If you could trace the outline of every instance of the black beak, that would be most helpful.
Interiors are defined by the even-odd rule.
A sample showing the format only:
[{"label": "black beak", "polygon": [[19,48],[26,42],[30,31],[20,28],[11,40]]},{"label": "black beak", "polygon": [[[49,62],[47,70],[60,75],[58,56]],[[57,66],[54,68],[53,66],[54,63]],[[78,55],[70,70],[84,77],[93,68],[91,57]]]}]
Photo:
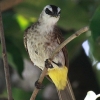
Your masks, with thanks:
[{"label": "black beak", "polygon": [[54,13],[50,16],[55,17],[57,18],[59,15],[56,13]]}]

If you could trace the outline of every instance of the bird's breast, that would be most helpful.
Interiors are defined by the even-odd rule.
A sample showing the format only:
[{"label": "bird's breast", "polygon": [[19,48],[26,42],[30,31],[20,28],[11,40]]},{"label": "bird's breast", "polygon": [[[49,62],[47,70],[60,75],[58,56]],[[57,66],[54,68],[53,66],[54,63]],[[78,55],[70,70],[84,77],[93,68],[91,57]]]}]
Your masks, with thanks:
[{"label": "bird's breast", "polygon": [[[44,64],[45,60],[49,58],[52,53],[59,44],[57,43],[57,39],[52,39],[54,38],[50,35],[42,35],[38,33],[33,33],[35,34],[31,33],[27,35],[28,39],[27,37],[27,46],[29,55],[32,62],[41,69],[42,69],[44,68]],[[58,53],[54,59],[54,60],[57,64],[59,62],[63,64],[63,66],[65,62],[63,52],[62,51]]]}]

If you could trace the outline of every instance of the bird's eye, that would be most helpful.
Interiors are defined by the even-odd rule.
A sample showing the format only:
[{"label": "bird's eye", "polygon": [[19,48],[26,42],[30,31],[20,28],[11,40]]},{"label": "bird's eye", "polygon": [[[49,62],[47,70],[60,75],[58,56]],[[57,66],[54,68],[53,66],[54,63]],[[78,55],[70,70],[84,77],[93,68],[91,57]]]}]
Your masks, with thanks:
[{"label": "bird's eye", "polygon": [[60,14],[62,12],[60,11],[57,13]]},{"label": "bird's eye", "polygon": [[47,7],[45,11],[46,13],[47,14],[52,15],[52,13]]}]

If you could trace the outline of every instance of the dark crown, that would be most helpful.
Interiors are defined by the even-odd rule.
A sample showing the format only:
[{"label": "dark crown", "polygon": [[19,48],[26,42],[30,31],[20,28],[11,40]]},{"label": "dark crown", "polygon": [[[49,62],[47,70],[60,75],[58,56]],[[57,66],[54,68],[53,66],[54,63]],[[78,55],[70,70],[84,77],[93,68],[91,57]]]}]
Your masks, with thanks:
[{"label": "dark crown", "polygon": [[50,5],[50,6],[52,10],[52,11],[47,7],[45,10],[46,14],[53,16],[58,15],[56,16],[60,15],[61,11],[58,11],[58,7],[54,5]]}]

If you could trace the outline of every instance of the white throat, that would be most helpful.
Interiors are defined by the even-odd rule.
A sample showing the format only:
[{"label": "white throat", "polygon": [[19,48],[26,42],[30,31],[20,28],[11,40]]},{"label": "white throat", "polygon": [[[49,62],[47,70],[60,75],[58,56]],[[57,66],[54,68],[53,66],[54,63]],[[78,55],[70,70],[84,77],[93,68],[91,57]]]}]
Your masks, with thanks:
[{"label": "white throat", "polygon": [[43,32],[43,35],[45,30],[46,34],[51,33],[53,31],[54,27],[59,19],[60,18],[52,17],[48,15],[43,12],[40,14],[40,16],[38,20],[40,23],[39,29],[41,30],[41,35]]}]

